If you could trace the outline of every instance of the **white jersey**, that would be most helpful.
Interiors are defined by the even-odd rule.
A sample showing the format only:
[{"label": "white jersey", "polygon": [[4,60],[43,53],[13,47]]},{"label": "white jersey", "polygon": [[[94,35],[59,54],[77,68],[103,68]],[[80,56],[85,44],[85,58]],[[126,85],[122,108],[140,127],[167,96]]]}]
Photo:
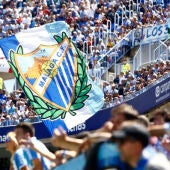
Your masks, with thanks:
[{"label": "white jersey", "polygon": [[[43,170],[47,170],[51,169],[51,161],[48,159],[42,156],[38,153],[36,153],[38,158],[40,159],[43,167]],[[35,137],[32,137],[31,139],[32,143],[34,143],[37,147],[38,145],[39,150],[46,152],[46,151],[49,152],[49,151],[45,145],[44,144],[44,143],[39,140]],[[32,150],[31,147],[30,150]]]}]

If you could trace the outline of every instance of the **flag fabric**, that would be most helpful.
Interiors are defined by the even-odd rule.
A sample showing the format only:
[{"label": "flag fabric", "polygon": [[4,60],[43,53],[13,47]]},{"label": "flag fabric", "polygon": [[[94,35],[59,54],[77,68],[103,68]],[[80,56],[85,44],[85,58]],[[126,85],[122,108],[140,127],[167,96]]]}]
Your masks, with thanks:
[{"label": "flag fabric", "polygon": [[2,81],[4,82],[4,87],[6,91],[8,94],[12,93],[15,89],[16,83],[16,79],[10,79]]},{"label": "flag fabric", "polygon": [[69,129],[83,122],[95,114],[103,106],[104,98],[102,90],[86,75],[86,65],[84,57],[71,41],[69,37],[70,34],[68,25],[62,21],[51,23],[40,27],[29,29],[12,36],[0,40],[0,46],[15,76],[23,90],[29,99],[36,112],[50,129],[54,129],[58,125],[62,125]]},{"label": "flag fabric", "polygon": [[[9,65],[1,50],[0,51],[0,72],[8,73],[12,73],[12,70],[11,70]],[[2,54],[2,55],[1,56],[1,54]]]}]

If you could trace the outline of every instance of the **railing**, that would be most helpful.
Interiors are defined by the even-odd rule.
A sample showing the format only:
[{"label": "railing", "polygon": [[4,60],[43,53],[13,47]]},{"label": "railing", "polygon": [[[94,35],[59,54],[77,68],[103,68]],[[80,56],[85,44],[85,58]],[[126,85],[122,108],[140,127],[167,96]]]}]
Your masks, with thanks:
[{"label": "railing", "polygon": [[[162,24],[160,25],[156,25],[152,27],[138,29],[134,30],[133,35],[133,46],[139,46],[139,48],[136,54],[133,59],[133,71],[138,67],[141,65],[145,64],[143,63],[151,62],[158,59],[169,59],[170,55],[168,44],[167,46],[166,43],[170,38],[168,38],[169,36],[167,32],[167,24]],[[165,40],[164,42],[162,41]]]},{"label": "railing", "polygon": [[[89,69],[88,68],[88,73],[91,77],[95,78],[96,83],[100,85],[101,79],[103,74],[106,73],[106,80],[107,82],[109,78],[108,71],[112,66],[114,63],[114,74],[117,74],[117,64],[116,64],[118,60],[126,54],[131,48],[132,44],[132,40],[131,36],[133,35],[133,30],[132,30],[111,49],[105,54],[101,56],[100,57],[100,58],[96,64],[93,64],[93,68]],[[86,55],[86,61],[88,61],[88,55]],[[83,43],[86,44],[86,42]],[[100,65],[99,67],[97,66]]]},{"label": "railing", "polygon": [[[139,65],[141,65],[141,62],[140,59],[141,59],[140,54],[141,54],[141,48],[138,49],[138,50],[133,58],[133,73]],[[139,58],[139,61],[138,61],[138,58]],[[138,56],[139,56],[139,57]]]},{"label": "railing", "polygon": [[154,56],[155,60],[160,59],[166,60],[170,59],[170,48],[169,50],[170,46],[170,38],[169,38],[164,41],[160,41],[160,45],[154,50]]},{"label": "railing", "polygon": [[[154,50],[159,46],[159,42],[164,39],[168,37],[168,33],[166,32],[167,24],[164,24],[160,25],[156,25],[152,27],[142,28],[132,30],[123,38],[118,42],[117,42],[115,46],[103,55],[99,55],[99,59],[98,61],[101,67],[100,69],[95,67],[90,70],[89,71],[90,75],[95,77],[100,80],[103,74],[106,73],[106,79],[108,82],[108,71],[114,64],[114,74],[117,74],[117,70],[116,65],[118,60],[126,54],[131,48],[136,46],[140,46],[140,47],[133,60],[133,71],[138,67],[143,64],[155,60]],[[86,59],[88,62],[88,57],[93,55],[92,54],[93,48],[98,45],[97,41],[98,41],[100,37],[107,45],[108,38],[110,38],[113,34],[114,36],[114,32],[111,32],[111,25],[112,25],[111,21],[107,21],[107,29],[105,30],[102,28],[98,28],[98,35],[96,38],[95,33],[89,43],[91,44],[89,47],[87,41],[84,42],[83,47],[83,51],[86,55]],[[119,24],[119,19],[120,17],[118,13],[115,13],[115,23]],[[134,14],[129,14],[132,15]]]},{"label": "railing", "polygon": [[[115,63],[130,50],[132,45],[132,39],[131,39],[133,32],[133,30],[132,30],[114,46],[108,51],[105,55],[101,56],[101,59],[99,61],[101,65],[105,70],[106,72],[113,64],[117,64]],[[116,71],[115,69],[115,73],[116,75]],[[108,60],[109,57],[109,62]]]}]

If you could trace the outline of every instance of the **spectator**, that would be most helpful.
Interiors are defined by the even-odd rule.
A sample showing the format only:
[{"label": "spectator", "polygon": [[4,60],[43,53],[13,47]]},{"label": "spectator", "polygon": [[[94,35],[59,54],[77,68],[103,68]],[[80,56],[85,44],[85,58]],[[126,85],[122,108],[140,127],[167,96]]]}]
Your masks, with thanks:
[{"label": "spectator", "polygon": [[[14,169],[15,165],[15,163],[17,167],[24,168],[24,162],[26,162],[25,159],[24,160],[21,154],[19,154],[19,149],[16,153],[16,151],[18,148],[18,143],[16,139],[16,136],[14,132],[10,132],[6,134],[8,135],[7,136],[5,144],[6,144],[6,150],[10,152],[11,154],[10,169]],[[21,159],[18,159],[18,162],[15,161],[17,157]]]},{"label": "spectator", "polygon": [[[36,139],[36,137],[34,137],[34,133],[35,133],[34,127],[30,124],[26,123],[22,123],[18,124],[15,128],[16,138],[19,144],[22,140],[23,139],[27,140],[27,142],[30,140],[34,141],[38,147],[39,146],[42,150],[48,151],[48,150],[43,143]],[[28,160],[32,162],[32,166],[33,165],[35,169],[37,169],[42,170],[40,169],[46,170],[50,169],[50,161],[45,158],[40,156],[34,151],[30,148],[26,148],[26,147],[22,149],[28,150],[26,151],[29,153],[28,156],[29,159]]]},{"label": "spectator", "polygon": [[123,72],[125,76],[126,72],[129,72],[130,70],[130,65],[127,61],[127,59],[124,59],[122,68],[122,72]]},{"label": "spectator", "polygon": [[[111,168],[123,170],[130,169],[136,169],[140,168],[142,170],[146,169],[145,168],[147,163],[147,159],[143,157],[142,156],[142,152],[144,149],[149,143],[149,134],[146,128],[140,124],[134,123],[130,122],[132,123],[123,123],[120,128],[120,129],[114,132],[113,135],[109,141],[110,142],[103,142],[98,144],[91,149],[88,155],[87,161],[86,165],[84,169],[86,170],[93,169],[104,169]],[[118,148],[115,144],[115,140],[118,145]]]},{"label": "spectator", "polygon": [[170,164],[169,160],[165,157],[166,156],[160,153],[158,153],[152,158],[154,159],[151,159],[146,167],[146,170],[154,170],[152,169],[157,170],[168,170],[170,166]]}]

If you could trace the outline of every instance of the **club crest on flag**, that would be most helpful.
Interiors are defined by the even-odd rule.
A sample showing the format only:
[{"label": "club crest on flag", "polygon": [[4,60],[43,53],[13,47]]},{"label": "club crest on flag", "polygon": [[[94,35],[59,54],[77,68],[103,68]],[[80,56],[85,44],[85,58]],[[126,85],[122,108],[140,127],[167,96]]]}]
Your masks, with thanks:
[{"label": "club crest on flag", "polygon": [[56,44],[52,46],[47,46],[41,45],[34,51],[28,54],[14,54],[14,58],[16,63],[16,67],[17,67],[20,74],[29,88],[45,101],[56,107],[66,111],[70,108],[71,103],[74,96],[75,85],[77,77],[77,62],[76,53],[70,43],[67,37],[60,44]]},{"label": "club crest on flag", "polygon": [[62,37],[56,36],[53,37],[58,43],[54,45],[41,45],[33,51],[25,54],[21,45],[19,45],[16,51],[10,50],[9,55],[10,59],[9,63],[14,73],[22,88],[26,94],[34,108],[37,113],[43,118],[48,118],[55,119],[61,117],[63,120],[68,112],[73,116],[77,115],[75,111],[80,109],[84,107],[84,103],[89,96],[88,94],[91,89],[92,84],[88,84],[88,77],[86,73],[86,67],[83,56],[79,51],[69,39],[66,34],[62,33]]}]

